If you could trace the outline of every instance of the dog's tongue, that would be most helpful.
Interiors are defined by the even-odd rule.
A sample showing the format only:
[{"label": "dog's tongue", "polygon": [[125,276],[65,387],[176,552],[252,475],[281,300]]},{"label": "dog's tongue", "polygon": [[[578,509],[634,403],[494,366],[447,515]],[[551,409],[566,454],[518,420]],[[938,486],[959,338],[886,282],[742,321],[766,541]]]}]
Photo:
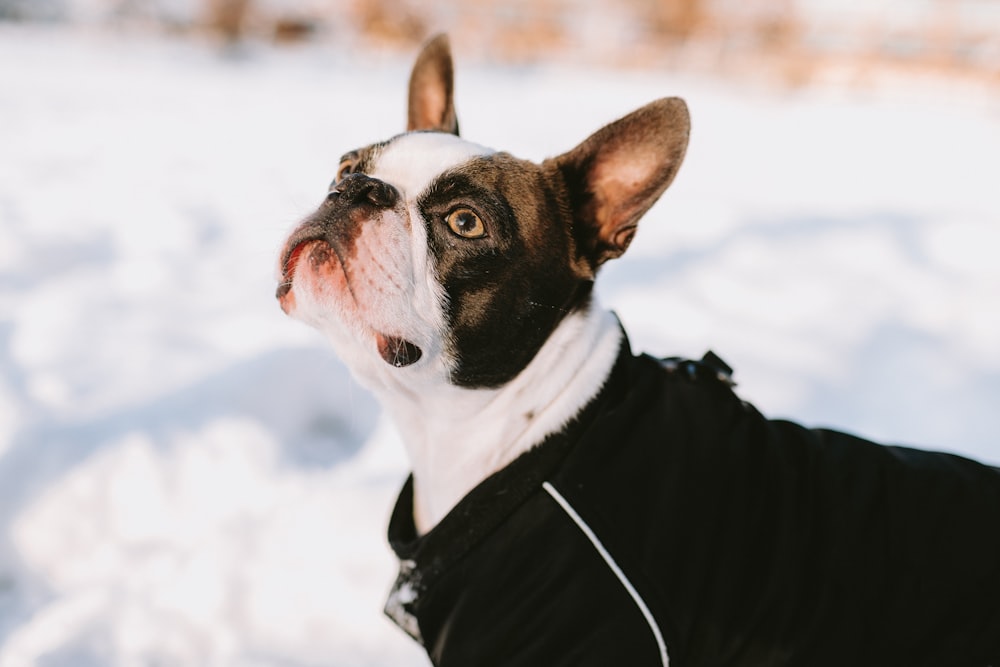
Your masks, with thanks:
[{"label": "dog's tongue", "polygon": [[384,360],[391,365],[398,368],[404,367],[412,364],[419,360],[422,355],[421,349],[412,343],[400,337],[377,334],[377,344],[379,353]]}]

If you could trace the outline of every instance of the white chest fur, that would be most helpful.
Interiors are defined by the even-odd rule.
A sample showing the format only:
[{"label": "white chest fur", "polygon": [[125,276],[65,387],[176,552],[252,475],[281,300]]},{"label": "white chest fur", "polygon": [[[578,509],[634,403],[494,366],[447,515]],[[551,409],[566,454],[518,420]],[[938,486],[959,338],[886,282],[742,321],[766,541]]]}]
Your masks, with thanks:
[{"label": "white chest fur", "polygon": [[400,429],[413,468],[415,520],[418,531],[424,533],[438,523],[457,502],[481,481],[565,425],[598,393],[616,360],[622,337],[620,326],[613,314],[594,305],[564,319],[533,360],[513,381],[497,389],[469,389],[442,385],[432,392],[402,396],[395,394],[381,397]]}]

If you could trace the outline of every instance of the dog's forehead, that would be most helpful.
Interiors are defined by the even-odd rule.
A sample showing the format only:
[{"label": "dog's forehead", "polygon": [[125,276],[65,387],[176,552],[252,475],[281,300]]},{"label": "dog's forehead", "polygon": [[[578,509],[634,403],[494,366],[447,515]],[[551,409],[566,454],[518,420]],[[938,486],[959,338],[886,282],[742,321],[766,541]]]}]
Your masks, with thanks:
[{"label": "dog's forehead", "polygon": [[495,154],[495,150],[465,140],[455,135],[437,132],[412,132],[395,138],[383,146],[374,161],[369,175],[392,185],[401,191],[407,198],[416,198],[428,188],[438,176],[475,158]]}]

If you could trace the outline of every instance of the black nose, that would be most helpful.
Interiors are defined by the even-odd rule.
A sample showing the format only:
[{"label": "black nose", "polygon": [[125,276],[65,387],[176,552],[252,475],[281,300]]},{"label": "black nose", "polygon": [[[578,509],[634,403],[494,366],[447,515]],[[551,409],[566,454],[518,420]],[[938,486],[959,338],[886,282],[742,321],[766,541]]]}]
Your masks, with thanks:
[{"label": "black nose", "polygon": [[327,197],[332,201],[336,200],[341,205],[370,205],[380,208],[393,208],[399,200],[399,192],[395,187],[383,181],[359,173],[349,175],[343,178],[330,193]]}]

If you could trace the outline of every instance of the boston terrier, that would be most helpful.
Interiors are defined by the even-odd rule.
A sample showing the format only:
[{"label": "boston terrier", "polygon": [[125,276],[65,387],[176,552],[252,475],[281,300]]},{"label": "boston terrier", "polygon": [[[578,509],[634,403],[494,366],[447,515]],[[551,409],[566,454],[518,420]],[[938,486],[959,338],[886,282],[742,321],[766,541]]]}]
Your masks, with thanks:
[{"label": "boston terrier", "polygon": [[682,99],[660,98],[599,130],[572,150],[537,164],[460,138],[453,97],[453,62],[444,36],[427,43],[411,71],[407,132],[345,154],[322,204],[291,233],[280,256],[278,298],[284,312],[326,333],[356,378],[376,394],[401,431],[412,469],[390,520],[389,538],[401,565],[385,611],[441,666],[760,666],[983,667],[1000,664],[1000,470],[955,456],[879,445],[843,433],[769,420],[733,392],[729,368],[711,353],[699,361],[634,355],[617,318],[599,306],[591,289],[601,265],[627,251],[640,219],[671,183],[685,155],[691,125]]}]

